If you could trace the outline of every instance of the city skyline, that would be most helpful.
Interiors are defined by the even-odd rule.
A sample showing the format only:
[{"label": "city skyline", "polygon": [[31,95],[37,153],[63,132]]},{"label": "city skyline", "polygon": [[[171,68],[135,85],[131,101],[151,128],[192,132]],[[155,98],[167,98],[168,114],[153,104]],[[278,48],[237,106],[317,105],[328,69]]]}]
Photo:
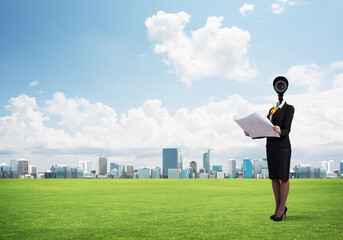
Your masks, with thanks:
[{"label": "city skyline", "polygon": [[56,162],[77,166],[78,162],[105,156],[115,162],[141,166],[155,166],[160,164],[162,148],[179,147],[184,151],[183,160],[186,164],[192,161],[200,162],[205,151],[211,148],[211,161],[218,165],[229,159],[256,159],[265,157],[265,140],[254,140],[247,138],[233,120],[233,116],[245,114],[255,110],[265,115],[278,99],[272,87],[272,81],[278,75],[285,75],[291,83],[283,99],[296,108],[290,136],[292,145],[292,165],[304,163],[320,166],[321,161],[334,160],[336,165],[343,157],[343,107],[340,103],[343,92],[343,60],[341,55],[343,36],[341,29],[343,1],[306,1],[274,0],[270,2],[252,1],[229,1],[203,2],[200,7],[196,0],[184,1],[137,1],[133,4],[129,1],[20,1],[0,1],[0,26],[2,30],[0,44],[0,163],[25,157],[34,165],[48,168]]},{"label": "city skyline", "polygon": [[[115,169],[125,172],[127,167],[135,169],[152,169],[157,168],[161,169],[161,176],[166,175],[168,178],[168,169],[194,169],[196,173],[200,173],[196,170],[204,170],[208,173],[212,171],[217,171],[214,169],[220,167],[220,172],[226,173],[228,177],[238,169],[248,169],[248,172],[241,172],[245,178],[256,178],[256,174],[262,174],[262,176],[268,175],[268,171],[264,171],[263,169],[268,170],[267,162],[267,158],[252,159],[248,158],[238,159],[231,159],[219,162],[212,163],[210,160],[205,162],[205,156],[209,156],[210,150],[209,150],[203,154],[203,159],[198,161],[183,162],[179,159],[183,159],[181,153],[182,152],[180,148],[168,148],[166,149],[162,149],[163,154],[162,155],[160,164],[153,166],[136,166],[132,164],[119,163],[108,159],[107,157],[96,157],[94,160],[96,166],[92,168],[93,164],[92,160],[79,161],[75,166],[67,164],[55,163],[51,166],[64,166],[82,168],[86,174],[85,176],[88,177],[90,172],[93,171],[100,175],[107,175],[109,170]],[[25,164],[26,172],[23,174],[32,172],[29,168],[34,168],[36,172],[43,172],[52,168],[50,167],[46,169],[41,169],[35,165],[29,164],[29,160],[24,158],[15,160],[11,160],[7,162],[2,162],[1,166],[6,165],[11,171],[15,168],[16,176],[21,174],[19,173],[23,167],[20,165]],[[327,169],[328,172],[332,173],[343,168],[343,159],[337,162],[333,160],[323,160],[320,165],[306,164],[302,163],[289,166],[291,172],[299,166],[310,166],[313,168],[322,168]],[[261,172],[255,172],[255,169],[260,169]],[[18,165],[14,166],[13,163],[17,163]],[[204,163],[201,165],[198,163],[200,162]],[[209,167],[210,170],[206,169]]]}]

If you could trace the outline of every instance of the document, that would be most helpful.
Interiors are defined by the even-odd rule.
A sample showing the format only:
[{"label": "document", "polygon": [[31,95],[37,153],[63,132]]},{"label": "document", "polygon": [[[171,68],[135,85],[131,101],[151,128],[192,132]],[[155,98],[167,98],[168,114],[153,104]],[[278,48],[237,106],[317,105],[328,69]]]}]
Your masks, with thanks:
[{"label": "document", "polygon": [[242,129],[248,133],[251,138],[262,137],[280,137],[278,133],[277,133],[272,129],[273,125],[267,118],[267,117],[262,115],[257,112],[255,112],[243,118],[238,119],[235,115],[234,120]]}]

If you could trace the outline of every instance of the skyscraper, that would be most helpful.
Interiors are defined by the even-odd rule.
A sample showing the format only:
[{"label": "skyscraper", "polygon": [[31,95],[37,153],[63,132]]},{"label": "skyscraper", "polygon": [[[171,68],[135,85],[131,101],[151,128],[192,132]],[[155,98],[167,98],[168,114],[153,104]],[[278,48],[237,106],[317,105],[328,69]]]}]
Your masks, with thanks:
[{"label": "skyscraper", "polygon": [[25,176],[23,175],[28,174],[28,160],[27,160],[23,158],[24,159],[18,159],[18,174],[19,178],[21,176]]},{"label": "skyscraper", "polygon": [[343,161],[340,161],[340,169],[342,175],[343,173]]},{"label": "skyscraper", "polygon": [[164,178],[168,178],[168,169],[181,169],[180,166],[181,165],[180,152],[179,154],[180,149],[176,148],[164,148],[163,151],[163,176]]},{"label": "skyscraper", "polygon": [[103,157],[97,157],[96,160],[96,175],[106,175],[107,173],[107,158]]},{"label": "skyscraper", "polygon": [[334,161],[333,160],[329,160],[328,163],[328,170],[327,168],[328,172],[333,173],[334,171]]},{"label": "skyscraper", "polygon": [[265,159],[261,159],[261,177],[264,178],[268,178],[269,176],[268,166],[267,159],[263,158]]},{"label": "skyscraper", "polygon": [[250,160],[250,159],[245,158],[247,159],[243,159],[243,178],[252,178],[253,176],[253,166]]},{"label": "skyscraper", "polygon": [[37,178],[37,167],[33,165],[29,165],[28,173],[32,175],[33,176],[35,177],[33,178]]},{"label": "skyscraper", "polygon": [[258,175],[261,174],[261,161],[259,160],[254,160],[254,170],[253,170],[254,172],[253,177],[256,178],[257,178]]},{"label": "skyscraper", "polygon": [[328,170],[328,162],[326,161],[322,161],[322,168],[326,168],[324,169]]},{"label": "skyscraper", "polygon": [[236,160],[230,159],[228,162],[228,174],[229,178],[235,178],[236,176]]},{"label": "skyscraper", "polygon": [[192,172],[194,172],[196,178],[197,176],[197,162],[193,161],[191,161],[190,164],[190,168],[192,168]]},{"label": "skyscraper", "polygon": [[83,161],[79,161],[79,168],[83,168],[81,169],[85,170],[85,162]]},{"label": "skyscraper", "polygon": [[92,169],[91,168],[91,161],[90,160],[86,160],[85,163],[85,167],[84,172],[90,173]]},{"label": "skyscraper", "polygon": [[209,148],[207,153],[206,151],[203,155],[203,168],[207,170],[206,171],[208,174],[210,171],[210,150]]},{"label": "skyscraper", "polygon": [[10,169],[12,177],[13,178],[18,178],[18,171],[17,169],[18,165],[18,161],[16,160],[11,160]]}]

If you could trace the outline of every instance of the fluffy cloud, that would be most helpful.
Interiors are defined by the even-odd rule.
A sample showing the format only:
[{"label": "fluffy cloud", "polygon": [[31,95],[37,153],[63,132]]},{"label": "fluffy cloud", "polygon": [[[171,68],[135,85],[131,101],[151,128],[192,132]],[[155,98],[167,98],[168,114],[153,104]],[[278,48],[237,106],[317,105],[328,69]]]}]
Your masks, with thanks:
[{"label": "fluffy cloud", "polygon": [[301,65],[296,65],[289,68],[285,75],[290,79],[291,83],[297,86],[303,86],[310,92],[316,92],[320,90],[328,89],[333,86],[339,87],[342,77],[340,71],[343,70],[343,66],[342,62],[334,62],[328,67],[321,67],[314,63]]},{"label": "fluffy cloud", "polygon": [[285,8],[289,6],[293,6],[297,3],[292,1],[286,0],[278,0],[278,2],[277,3],[273,3],[271,6],[272,10],[275,14],[279,14],[285,11]]},{"label": "fluffy cloud", "polygon": [[37,86],[39,85],[39,81],[37,80],[35,81],[29,83],[31,84],[28,84],[32,87]]},{"label": "fluffy cloud", "polygon": [[239,9],[240,13],[244,16],[246,16],[246,14],[248,11],[252,11],[254,8],[254,4],[250,4],[244,3],[244,5]]},{"label": "fluffy cloud", "polygon": [[157,42],[154,47],[154,53],[165,55],[163,61],[174,71],[180,76],[182,81],[188,85],[194,81],[202,78],[211,77],[219,77],[241,81],[252,78],[257,75],[257,70],[250,66],[249,59],[247,55],[249,46],[250,36],[249,32],[234,26],[233,28],[222,27],[223,17],[208,17],[205,26],[196,30],[191,32],[191,36],[188,36],[184,30],[185,26],[190,20],[190,15],[184,12],[180,12],[175,14],[171,14],[160,11],[154,16],[147,18],[145,22],[150,39]]}]

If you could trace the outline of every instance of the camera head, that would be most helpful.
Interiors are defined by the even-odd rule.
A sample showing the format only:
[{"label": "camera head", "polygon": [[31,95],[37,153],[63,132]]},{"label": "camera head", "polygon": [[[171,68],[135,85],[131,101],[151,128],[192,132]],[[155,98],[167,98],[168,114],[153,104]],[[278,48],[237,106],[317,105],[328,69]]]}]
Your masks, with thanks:
[{"label": "camera head", "polygon": [[279,76],[275,78],[273,82],[273,86],[275,91],[280,95],[281,94],[283,95],[286,91],[288,88],[288,81],[285,77],[281,76]]}]

